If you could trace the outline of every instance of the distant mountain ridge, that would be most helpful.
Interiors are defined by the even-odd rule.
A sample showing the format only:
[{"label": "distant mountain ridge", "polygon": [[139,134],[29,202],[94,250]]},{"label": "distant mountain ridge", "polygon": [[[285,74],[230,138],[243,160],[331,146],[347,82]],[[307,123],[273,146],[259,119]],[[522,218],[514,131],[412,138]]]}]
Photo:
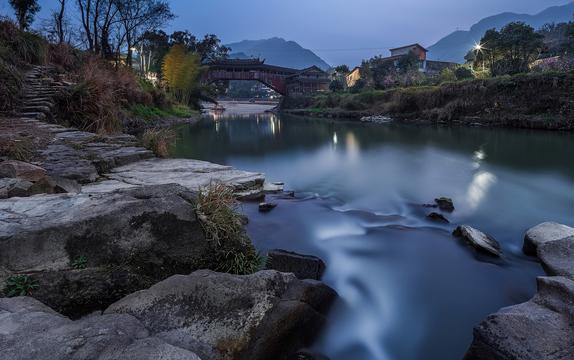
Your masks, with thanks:
[{"label": "distant mountain ridge", "polygon": [[293,68],[298,69],[303,69],[315,65],[324,70],[330,69],[330,65],[310,50],[304,48],[294,41],[287,41],[284,39],[276,37],[270,39],[258,40],[246,40],[239,42],[225,45],[232,48],[230,58],[238,58],[243,59],[251,57],[265,59],[267,64]]},{"label": "distant mountain ridge", "polygon": [[463,63],[466,54],[482,37],[487,30],[494,28],[499,29],[510,22],[517,21],[522,21],[538,29],[547,23],[553,23],[566,22],[572,20],[574,11],[574,2],[565,5],[550,7],[535,15],[519,14],[508,12],[485,18],[474,25],[467,31],[456,31],[440,40],[429,48],[429,58],[433,60],[448,61]]}]

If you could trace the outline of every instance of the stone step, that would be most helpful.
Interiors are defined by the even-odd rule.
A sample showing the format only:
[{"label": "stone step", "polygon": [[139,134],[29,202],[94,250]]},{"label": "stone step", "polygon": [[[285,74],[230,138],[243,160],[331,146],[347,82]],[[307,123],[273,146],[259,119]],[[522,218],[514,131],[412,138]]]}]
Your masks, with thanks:
[{"label": "stone step", "polygon": [[18,115],[19,117],[23,117],[34,118],[42,120],[46,119],[46,114],[42,113],[35,112],[33,113],[19,113]]},{"label": "stone step", "polygon": [[38,106],[28,105],[30,106],[25,106],[22,108],[20,110],[25,113],[41,112],[42,113],[50,113],[51,111],[50,107],[44,106]]},{"label": "stone step", "polygon": [[55,103],[51,102],[43,101],[25,101],[22,106],[25,107],[35,107],[40,106],[47,107],[51,109],[55,106]]}]

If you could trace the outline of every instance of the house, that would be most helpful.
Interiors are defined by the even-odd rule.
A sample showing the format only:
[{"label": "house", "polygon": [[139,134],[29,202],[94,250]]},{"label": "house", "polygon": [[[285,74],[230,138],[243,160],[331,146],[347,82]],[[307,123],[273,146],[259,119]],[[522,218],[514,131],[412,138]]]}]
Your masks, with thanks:
[{"label": "house", "polygon": [[411,54],[411,53],[417,56],[421,62],[426,62],[428,50],[423,47],[419,43],[411,45],[390,49],[391,57],[401,56],[405,56]]},{"label": "house", "polygon": [[[459,65],[455,63],[427,60],[427,56],[428,50],[419,44],[417,43],[409,45],[390,49],[391,56],[386,57],[382,57],[378,60],[385,63],[388,62],[393,62],[396,67],[398,67],[400,62],[399,60],[413,53],[419,59],[419,71],[430,76],[437,75],[446,68]],[[360,67],[355,67],[346,78],[347,86],[350,87],[354,86],[361,77]]]},{"label": "house", "polygon": [[330,81],[328,73],[316,66],[312,66],[310,67],[299,71],[295,74],[291,75],[286,78],[286,85],[287,93],[291,95],[307,95],[328,90]]},{"label": "house", "polygon": [[361,79],[361,68],[357,66],[346,76],[346,82],[348,87],[353,87],[357,82],[357,81]]}]

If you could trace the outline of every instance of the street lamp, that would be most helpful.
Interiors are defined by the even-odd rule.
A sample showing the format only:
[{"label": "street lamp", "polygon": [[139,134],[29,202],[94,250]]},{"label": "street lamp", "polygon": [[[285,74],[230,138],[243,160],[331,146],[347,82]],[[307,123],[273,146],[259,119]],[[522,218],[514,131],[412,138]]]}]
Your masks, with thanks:
[{"label": "street lamp", "polygon": [[[475,43],[474,50],[476,52],[476,56],[479,52],[481,52],[485,49],[483,44],[479,43]],[[484,58],[482,62],[483,68],[483,73],[485,70],[485,65]]]}]

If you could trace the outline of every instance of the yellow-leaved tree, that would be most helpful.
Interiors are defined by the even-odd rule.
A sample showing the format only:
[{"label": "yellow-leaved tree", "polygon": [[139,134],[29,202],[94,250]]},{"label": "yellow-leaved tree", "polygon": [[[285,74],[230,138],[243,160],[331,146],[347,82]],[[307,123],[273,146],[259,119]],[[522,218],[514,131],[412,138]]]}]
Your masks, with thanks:
[{"label": "yellow-leaved tree", "polygon": [[192,52],[187,52],[183,45],[178,44],[171,47],[164,59],[162,67],[163,77],[168,87],[169,92],[179,101],[186,104],[189,104],[193,94],[197,92],[199,88],[199,80],[202,69],[200,56]]}]

